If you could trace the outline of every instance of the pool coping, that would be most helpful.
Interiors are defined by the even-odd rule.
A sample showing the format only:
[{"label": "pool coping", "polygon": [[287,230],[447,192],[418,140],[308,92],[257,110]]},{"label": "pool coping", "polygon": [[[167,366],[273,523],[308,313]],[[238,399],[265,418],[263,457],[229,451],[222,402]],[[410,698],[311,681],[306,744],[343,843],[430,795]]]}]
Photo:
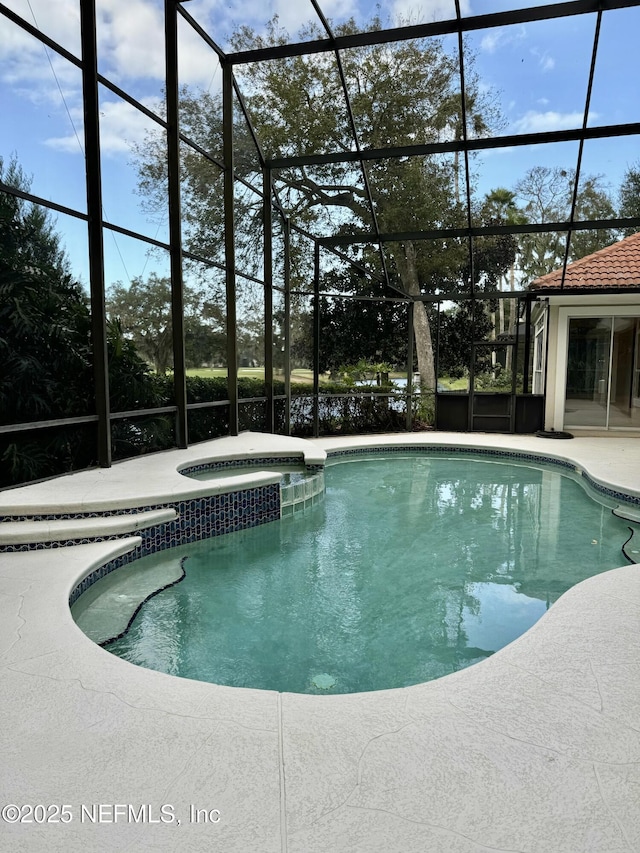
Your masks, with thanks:
[{"label": "pool coping", "polygon": [[[0,790],[4,804],[69,804],[74,818],[69,824],[3,824],[7,844],[14,850],[134,850],[306,851],[478,851],[483,850],[612,851],[640,849],[640,660],[640,573],[635,564],[605,573],[573,587],[526,635],[478,665],[427,684],[372,693],[320,697],[221,687],[142,670],[116,658],[87,639],[72,621],[67,602],[71,590],[88,570],[136,545],[137,536],[44,551],[0,554],[0,645],[2,661]],[[567,460],[612,490],[640,495],[640,444],[633,438],[580,438],[560,443],[528,436],[422,433],[407,435],[326,438],[307,442],[310,460],[335,451],[407,444],[508,449]],[[234,438],[178,451],[29,487],[29,506],[50,506],[57,487],[81,505],[112,477],[121,489],[128,465],[138,473],[130,498],[162,486],[162,473],[201,456],[232,451]],[[302,440],[244,433],[235,443],[239,453],[296,452]],[[24,504],[24,489],[0,493],[0,507],[10,505],[12,495]],[[170,805],[181,825],[159,819],[161,806]],[[115,804],[135,805],[137,812],[116,820]],[[81,805],[102,804],[103,810],[82,819]]]}]

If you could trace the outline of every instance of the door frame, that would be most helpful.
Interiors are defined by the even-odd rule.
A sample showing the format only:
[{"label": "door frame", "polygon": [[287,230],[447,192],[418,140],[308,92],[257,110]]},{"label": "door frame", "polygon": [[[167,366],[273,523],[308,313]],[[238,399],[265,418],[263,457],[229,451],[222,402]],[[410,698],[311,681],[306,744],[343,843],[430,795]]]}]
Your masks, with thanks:
[{"label": "door frame", "polygon": [[[632,407],[640,407],[640,321],[636,327],[636,332],[633,353],[632,377],[631,400]],[[637,390],[639,396],[634,396],[634,390]]]},{"label": "door frame", "polygon": [[[624,316],[640,317],[640,305],[619,304],[621,305],[599,305],[559,306],[556,345],[556,363],[554,395],[554,418],[553,429],[560,431],[564,430],[568,355],[569,323],[570,319],[590,317],[597,318]],[[584,429],[593,429],[604,430],[606,427],[584,427]],[[625,427],[612,427],[611,431],[618,430],[624,431]],[[610,382],[611,372],[609,364],[608,382]],[[576,430],[581,428],[567,425]]]}]

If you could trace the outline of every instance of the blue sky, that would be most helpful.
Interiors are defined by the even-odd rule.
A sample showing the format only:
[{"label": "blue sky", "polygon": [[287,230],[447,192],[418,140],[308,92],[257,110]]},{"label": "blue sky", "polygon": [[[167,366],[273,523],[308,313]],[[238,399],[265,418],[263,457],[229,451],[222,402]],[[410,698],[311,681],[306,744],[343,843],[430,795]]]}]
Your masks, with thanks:
[{"label": "blue sky", "polygon": [[[33,176],[32,192],[82,211],[85,207],[81,83],[78,71],[0,16],[0,154],[6,161],[14,152],[26,173]],[[504,118],[504,134],[581,127],[596,15],[584,15],[565,20],[527,24],[470,33],[467,40],[476,57],[476,66],[484,85],[497,92]],[[153,109],[161,99],[164,69],[162,0],[98,0],[100,71]],[[101,92],[101,144],[105,182],[103,199],[105,219],[164,241],[167,237],[167,223],[141,211],[132,146],[141,143],[152,123],[108,91]],[[638,33],[640,29],[640,9],[611,10],[604,15],[589,120],[592,126],[640,121]],[[247,23],[259,30],[275,12],[290,33],[315,16],[309,0],[189,0],[188,9],[224,47],[236,24]],[[476,164],[481,192],[500,185],[512,188],[532,165],[572,167],[576,163],[577,142],[554,146],[506,149],[485,154]],[[353,0],[326,0],[320,5],[334,24],[352,16],[364,22],[378,9],[388,23],[425,21],[455,17],[454,0],[399,0],[377,4]],[[6,5],[78,56],[79,52],[79,0],[4,0]],[[586,142],[582,172],[602,175],[615,195],[626,168],[640,160],[639,137]],[[107,284],[154,271],[161,275],[169,269],[167,260],[157,256],[148,257],[145,245],[120,235],[107,235],[105,246]],[[212,90],[221,84],[219,69],[212,53],[181,25],[180,75],[183,83]],[[86,282],[86,228],[83,222],[60,216],[57,222],[76,271]],[[460,0],[463,16],[545,4],[513,0]]]}]

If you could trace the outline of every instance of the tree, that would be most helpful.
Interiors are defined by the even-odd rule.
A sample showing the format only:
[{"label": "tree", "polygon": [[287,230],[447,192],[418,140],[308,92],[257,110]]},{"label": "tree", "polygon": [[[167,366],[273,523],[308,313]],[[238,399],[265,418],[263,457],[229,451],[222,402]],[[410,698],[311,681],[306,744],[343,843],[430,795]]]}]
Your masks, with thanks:
[{"label": "tree", "polygon": [[[486,194],[478,215],[484,225],[520,225],[526,223],[527,219],[525,215],[517,206],[515,193],[503,187],[498,187]],[[492,284],[498,285],[500,278],[505,275],[505,269],[509,274],[509,289],[514,291],[515,277],[515,264],[518,252],[518,241],[514,235],[499,235],[499,239],[493,243],[498,253],[495,257],[490,259],[490,273],[492,277]]]},{"label": "tree", "polygon": [[[320,372],[335,371],[343,365],[352,365],[364,360],[373,363],[384,362],[395,365],[406,365],[408,334],[406,305],[398,302],[384,302],[351,298],[329,298],[323,297],[320,306]],[[322,289],[333,291],[345,287],[344,277],[334,272],[323,276]],[[351,291],[355,294],[361,286],[361,273],[351,268],[348,278]]]},{"label": "tree", "polygon": [[[570,217],[576,171],[539,166],[530,169],[516,187],[516,193],[523,201],[522,211],[528,222],[537,223],[566,221]],[[564,262],[567,235],[563,232],[541,232],[522,235],[519,241],[519,252],[523,280],[528,282],[557,268]],[[610,196],[602,184],[602,176],[581,176],[579,191],[576,198],[575,220],[614,218],[615,212]],[[614,229],[574,231],[571,236],[569,261],[576,260],[614,242],[617,234]]]},{"label": "tree", "polygon": [[[624,175],[619,191],[619,212],[621,217],[640,217],[640,160],[627,168]],[[640,228],[636,226],[628,228],[624,230],[624,235],[627,236],[637,232]]]},{"label": "tree", "polygon": [[322,299],[321,304],[320,352],[320,372],[335,371],[341,366],[355,364],[362,360],[373,363],[383,362],[402,367],[406,366],[407,346],[407,308],[399,303],[384,303],[351,299]]},{"label": "tree", "polygon": [[[87,298],[82,288],[71,276],[61,243],[48,212],[13,195],[0,192],[0,418],[2,423],[23,422],[88,414],[90,408],[92,381],[92,364],[90,346],[90,315]],[[5,167],[0,157],[0,181],[27,192],[31,183],[14,159]]]},{"label": "tree", "polygon": [[189,322],[185,330],[185,363],[187,368],[197,368],[205,366],[213,366],[226,363],[226,333],[222,330],[213,330],[211,326],[203,323]]},{"label": "tree", "polygon": [[[127,288],[120,281],[110,287],[107,296],[107,309],[111,319],[117,319],[125,336],[130,338],[138,351],[158,374],[163,374],[172,367],[173,355],[171,312],[171,280],[151,273],[146,280],[136,276]],[[191,363],[195,366],[214,361],[224,348],[224,339],[218,331],[223,321],[222,313],[217,306],[206,301],[201,294],[189,288],[185,288],[184,302],[185,322],[185,345]]]},{"label": "tree", "polygon": [[472,354],[472,342],[484,339],[494,328],[484,304],[467,300],[454,308],[450,308],[441,313],[440,318],[439,362],[439,376],[462,377],[470,365]]},{"label": "tree", "polygon": [[[459,123],[461,104],[457,57],[447,54],[442,41],[433,38],[356,48],[342,52],[342,67],[362,148],[433,143],[453,138]],[[353,141],[340,81],[331,53],[247,64],[240,83],[251,119],[267,157],[328,151],[352,151]],[[377,221],[382,232],[394,233],[464,225],[463,211],[456,198],[458,165],[454,157],[392,158],[368,164],[367,175]],[[360,168],[350,162],[286,168],[277,173],[279,202],[285,215],[317,234],[373,230],[367,191]],[[183,161],[183,186],[190,229],[187,237],[191,250],[219,259],[221,240],[220,173],[196,153],[185,153]],[[404,291],[415,297],[441,286],[460,286],[460,259],[465,250],[453,242],[433,241],[430,245],[407,239],[392,247],[391,272]],[[212,96],[182,91],[181,125],[185,133],[209,151],[220,151],[220,104]],[[236,209],[238,250],[242,257],[254,252],[261,210],[259,197],[243,190]],[[429,317],[422,302],[417,301],[414,316],[418,367],[424,386],[436,387]],[[154,145],[145,145],[140,158],[141,191],[165,197],[163,168]],[[231,37],[234,51],[280,44],[290,41],[274,17],[264,37],[243,26]],[[479,85],[471,64],[466,67],[467,99],[487,127],[493,120],[491,99]],[[245,127],[237,121],[236,172],[242,178],[257,174],[257,160]],[[359,31],[353,19],[334,28],[338,36]],[[382,22],[376,17],[366,25],[366,30],[382,29]],[[305,38],[323,35],[312,28],[300,35]],[[294,264],[303,247],[294,245],[292,253]],[[309,265],[301,274],[309,281]]]},{"label": "tree", "polygon": [[[609,193],[602,184],[603,176],[598,175],[582,176],[580,183],[580,188],[576,201],[576,207],[575,218],[579,220],[600,219],[604,220],[616,217],[616,212],[613,202]],[[618,230],[611,228],[606,228],[601,230],[593,229],[572,232],[570,248],[570,260],[577,260],[611,244],[618,238]]]},{"label": "tree", "polygon": [[158,374],[164,374],[173,363],[173,349],[171,325],[171,284],[169,279],[159,277],[153,272],[146,281],[138,276],[133,278],[128,288],[119,281],[111,286],[107,293],[107,310],[111,319],[119,322],[124,336],[130,338],[138,351],[153,367]]},{"label": "tree", "polygon": [[[72,276],[62,243],[49,212],[10,193],[0,192],[0,424],[25,423],[75,417],[95,413],[90,307],[85,290]],[[0,486],[9,485],[52,475],[96,463],[95,443],[92,426],[58,426],[24,434],[8,433],[0,437]],[[144,363],[121,336],[118,323],[110,323],[108,330],[109,383],[112,409],[122,411],[165,404],[162,392]],[[113,427],[114,445],[134,446],[125,436],[128,429],[136,444],[136,452],[167,445],[152,430],[139,423],[133,428],[122,420]],[[0,157],[0,181],[27,193],[31,183],[14,158],[6,166]]]},{"label": "tree", "polygon": [[[488,279],[492,289],[504,290],[506,285],[509,291],[514,292],[516,285],[516,267],[518,256],[518,243],[515,235],[499,235],[489,238],[484,238],[484,242],[488,240],[488,245],[480,251],[479,266],[486,266],[488,270]],[[527,219],[517,206],[515,193],[503,187],[498,187],[486,194],[478,216],[483,223],[489,225],[508,225],[523,224]],[[512,326],[515,319],[513,315],[514,301],[502,298],[491,302],[492,309],[489,328],[481,334],[491,334],[493,338],[505,332]],[[476,323],[475,340],[480,339],[479,320],[476,315]],[[511,350],[507,350],[506,366],[509,370],[511,366]],[[483,264],[484,255],[486,259]]]}]

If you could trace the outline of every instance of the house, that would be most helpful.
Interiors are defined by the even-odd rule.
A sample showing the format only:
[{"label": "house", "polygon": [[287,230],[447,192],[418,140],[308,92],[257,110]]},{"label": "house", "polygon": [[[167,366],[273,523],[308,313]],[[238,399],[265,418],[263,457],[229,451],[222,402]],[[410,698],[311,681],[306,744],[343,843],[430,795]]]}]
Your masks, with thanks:
[{"label": "house", "polygon": [[570,432],[640,430],[640,232],[567,265],[564,276],[561,268],[537,279],[527,288],[538,297],[532,316],[534,329],[532,394],[545,394],[545,429]]}]

